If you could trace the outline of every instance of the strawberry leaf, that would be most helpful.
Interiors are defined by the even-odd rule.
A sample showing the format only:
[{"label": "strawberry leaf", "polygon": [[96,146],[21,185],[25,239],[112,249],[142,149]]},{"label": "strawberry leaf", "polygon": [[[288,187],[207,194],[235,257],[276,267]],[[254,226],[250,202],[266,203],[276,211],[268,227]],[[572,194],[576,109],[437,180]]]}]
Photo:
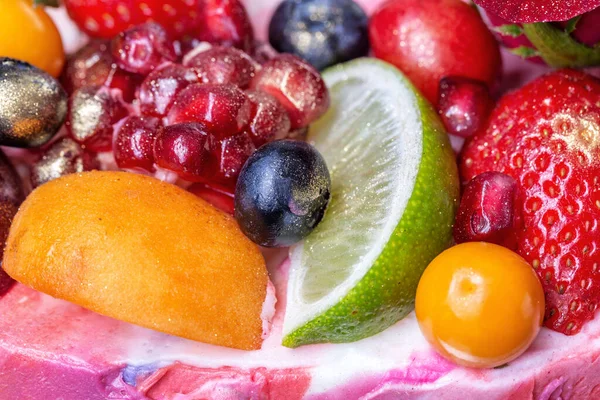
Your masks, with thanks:
[{"label": "strawberry leaf", "polygon": [[600,65],[600,48],[589,47],[573,39],[570,34],[550,23],[523,24],[524,32],[528,39],[536,48],[541,56],[547,64],[555,68],[570,67],[584,67]]},{"label": "strawberry leaf", "polygon": [[528,23],[558,21],[565,21],[592,10],[600,6],[600,0],[474,0],[475,3],[489,12],[503,18],[512,23]]},{"label": "strawberry leaf", "polygon": [[567,21],[566,25],[565,26],[565,32],[570,34],[570,33],[574,32],[580,19],[581,19],[581,16],[577,16]]},{"label": "strawberry leaf", "polygon": [[521,26],[517,24],[504,24],[506,25],[501,25],[495,28],[494,30],[500,34],[504,36],[517,37],[521,36],[523,34],[523,30]]},{"label": "strawberry leaf", "polygon": [[530,47],[524,46],[520,46],[512,49],[509,49],[510,52],[516,55],[525,59],[535,57],[540,55],[536,49]]}]

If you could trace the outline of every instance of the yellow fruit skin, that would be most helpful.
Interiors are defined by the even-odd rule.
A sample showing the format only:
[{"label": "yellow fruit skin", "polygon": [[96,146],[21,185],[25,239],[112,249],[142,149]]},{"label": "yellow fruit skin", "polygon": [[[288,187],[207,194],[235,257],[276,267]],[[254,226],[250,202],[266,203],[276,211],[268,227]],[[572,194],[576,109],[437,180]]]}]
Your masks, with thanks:
[{"label": "yellow fruit skin", "polygon": [[242,234],[234,219],[182,189],[149,177],[123,172],[89,172],[67,176],[40,186],[24,202],[15,218],[8,237],[3,264],[7,273],[19,282],[55,297],[67,300],[99,313],[146,327],[202,342],[248,350],[257,349],[261,346],[262,324],[260,316],[266,295],[268,276],[263,257],[258,247]]},{"label": "yellow fruit skin", "polygon": [[0,0],[0,57],[9,57],[25,61],[47,72],[55,77],[59,76],[65,61],[65,56],[61,37],[54,23],[42,6],[33,6],[33,0]]},{"label": "yellow fruit skin", "polygon": [[543,289],[534,270],[525,260],[515,253],[501,246],[480,242],[460,244],[447,250],[434,259],[426,269],[419,283],[416,298],[416,315],[422,332],[433,347],[442,355],[458,364],[478,368],[490,368],[502,365],[515,359],[527,349],[538,334],[543,320],[545,305]]}]

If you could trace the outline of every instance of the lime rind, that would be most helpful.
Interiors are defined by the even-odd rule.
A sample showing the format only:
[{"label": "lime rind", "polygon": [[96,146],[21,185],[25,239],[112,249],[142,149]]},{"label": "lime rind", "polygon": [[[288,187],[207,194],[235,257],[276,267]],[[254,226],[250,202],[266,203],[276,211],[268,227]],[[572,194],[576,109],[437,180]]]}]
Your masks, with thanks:
[{"label": "lime rind", "polygon": [[[292,265],[288,290],[288,306],[285,319],[283,344],[289,347],[326,342],[338,343],[355,341],[380,332],[407,315],[414,308],[414,297],[418,280],[428,263],[451,243],[451,232],[458,196],[458,177],[454,154],[436,113],[397,69],[381,61],[362,58],[324,72],[324,77],[331,90],[334,105],[327,115],[311,128],[309,138],[324,155],[332,174],[332,201],[323,221],[304,243],[293,248],[290,254]],[[370,181],[383,184],[360,190],[352,180],[354,174],[362,174]],[[389,150],[389,157],[375,158],[366,165],[360,154],[374,154],[383,149]],[[360,132],[361,145],[350,143],[354,138],[339,125],[349,126]],[[375,93],[380,98],[381,116],[372,109]],[[369,222],[359,217],[377,215],[381,219]],[[395,174],[393,179],[378,175],[376,171]],[[351,103],[359,103],[360,107],[347,107]],[[339,263],[338,268],[331,268],[331,263]],[[379,207],[384,211],[377,213],[372,210]],[[343,204],[358,201],[357,205]],[[385,162],[398,163],[391,166]],[[347,91],[339,88],[350,87]]]}]

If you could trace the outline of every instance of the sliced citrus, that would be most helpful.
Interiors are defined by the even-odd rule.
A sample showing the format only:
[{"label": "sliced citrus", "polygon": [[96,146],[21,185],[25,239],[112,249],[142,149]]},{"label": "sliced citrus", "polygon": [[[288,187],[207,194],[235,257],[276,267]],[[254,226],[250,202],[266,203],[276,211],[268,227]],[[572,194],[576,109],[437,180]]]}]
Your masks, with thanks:
[{"label": "sliced citrus", "polygon": [[459,190],[455,158],[447,137],[434,111],[397,68],[376,59],[359,59],[328,70],[323,74],[331,93],[332,105],[327,114],[311,127],[309,139],[323,155],[330,170],[332,182],[332,197],[324,219],[305,241],[290,250],[291,263],[283,344],[290,347],[319,342],[350,342],[378,333],[402,318],[413,309],[416,289],[421,274],[431,260],[449,246]]}]

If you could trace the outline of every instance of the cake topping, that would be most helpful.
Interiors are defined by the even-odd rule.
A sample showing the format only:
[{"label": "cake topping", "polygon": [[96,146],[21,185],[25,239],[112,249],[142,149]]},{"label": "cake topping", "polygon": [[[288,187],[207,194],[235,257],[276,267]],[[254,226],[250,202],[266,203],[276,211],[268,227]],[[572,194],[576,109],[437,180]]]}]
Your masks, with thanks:
[{"label": "cake topping", "polygon": [[0,145],[19,147],[36,147],[46,143],[55,135],[61,127],[67,114],[67,99],[65,91],[55,79],[41,70],[27,63],[9,58],[0,57]]},{"label": "cake topping", "polygon": [[497,171],[512,176],[518,183],[524,198],[515,204],[515,211],[523,214],[523,227],[505,233],[517,239],[517,252],[535,268],[546,293],[546,326],[566,334],[576,334],[585,322],[593,317],[600,297],[600,282],[597,271],[600,260],[598,245],[597,222],[600,217],[599,176],[600,149],[597,145],[598,125],[600,121],[600,82],[585,73],[572,70],[561,70],[547,75],[502,98],[493,112],[487,125],[467,143],[462,155],[461,168],[463,180],[467,181],[484,171]]},{"label": "cake topping", "polygon": [[434,259],[424,272],[418,287],[416,297],[416,315],[422,332],[435,349],[446,357],[461,365],[482,368],[497,367],[513,360],[525,351],[537,336],[542,323],[544,311],[544,294],[538,278],[530,265],[518,255],[507,249],[493,244],[477,242],[458,245],[444,252]]},{"label": "cake topping", "polygon": [[330,175],[324,160],[317,150],[307,143],[289,140],[280,140],[268,144],[262,147],[249,158],[240,174],[235,193],[235,216],[243,232],[256,243],[268,247],[288,247],[305,238],[319,223],[323,217],[330,197]]},{"label": "cake topping", "polygon": [[269,40],[272,46],[280,52],[294,54],[306,60],[320,70],[333,65],[360,57],[367,56],[369,52],[368,25],[368,19],[365,13],[354,0],[286,0],[281,2],[272,16],[269,27]]}]

